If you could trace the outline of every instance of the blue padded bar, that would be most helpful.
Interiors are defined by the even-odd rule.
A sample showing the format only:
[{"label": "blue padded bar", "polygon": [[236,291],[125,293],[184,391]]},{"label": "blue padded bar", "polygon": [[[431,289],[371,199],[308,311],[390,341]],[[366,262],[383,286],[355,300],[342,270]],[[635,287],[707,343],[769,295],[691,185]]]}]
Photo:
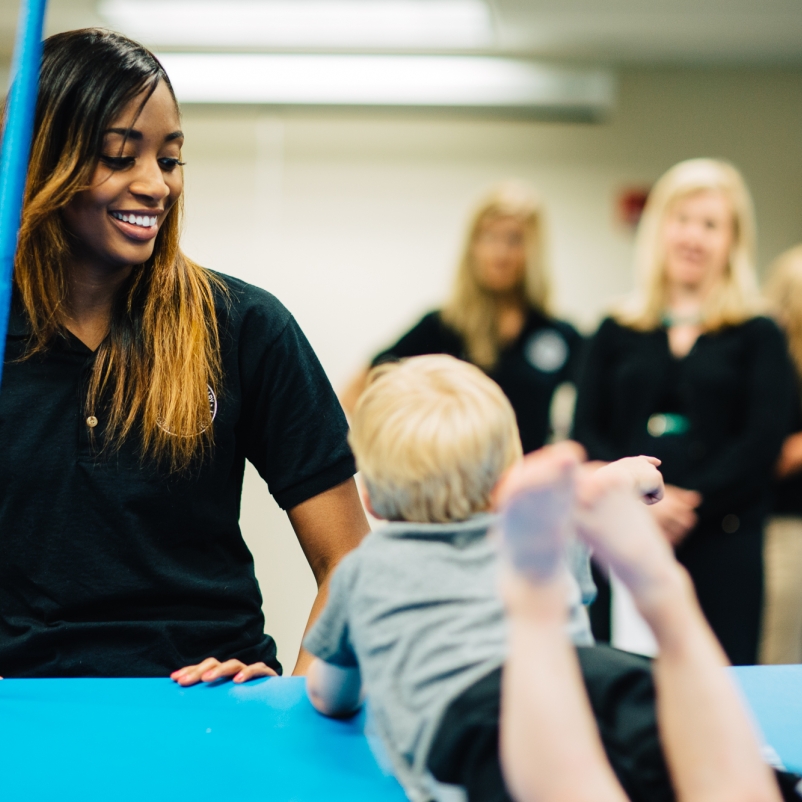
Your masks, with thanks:
[{"label": "blue padded bar", "polygon": [[44,679],[0,681],[0,800],[57,800],[61,802],[173,802],[210,799],[250,802],[404,802],[406,798],[396,780],[379,766],[364,734],[364,713],[344,721],[327,719],[316,712],[306,698],[303,678],[270,678],[237,685],[230,682],[184,689],[167,679]]},{"label": "blue padded bar", "polygon": [[22,0],[11,73],[11,82],[0,159],[0,376],[1,380],[11,295],[13,268],[30,151],[42,48],[42,37],[46,0]]}]

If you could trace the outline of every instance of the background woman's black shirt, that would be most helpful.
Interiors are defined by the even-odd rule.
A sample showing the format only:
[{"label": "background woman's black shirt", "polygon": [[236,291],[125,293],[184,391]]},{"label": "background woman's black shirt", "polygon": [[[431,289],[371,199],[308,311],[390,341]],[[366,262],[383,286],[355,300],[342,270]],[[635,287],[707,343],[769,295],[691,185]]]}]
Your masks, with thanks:
[{"label": "background woman's black shirt", "polygon": [[[772,320],[758,316],[740,325],[701,335],[688,355],[679,359],[670,354],[666,329],[639,332],[606,318],[590,344],[577,398],[574,437],[585,446],[592,459],[611,460],[646,453],[664,460],[661,466],[665,482],[701,492],[700,526],[710,522],[718,527],[726,515],[742,516],[749,510],[766,508],[774,465],[790,421],[792,398],[792,372],[784,337]],[[649,417],[661,413],[681,414],[691,424],[685,433],[654,436],[648,432]]]},{"label": "background woman's black shirt", "polygon": [[[72,334],[58,339],[45,354],[17,361],[24,351],[29,327],[19,309],[12,310],[0,403],[0,675],[8,677],[83,676],[160,676],[209,656],[264,662],[279,670],[274,640],[264,633],[261,597],[252,560],[238,526],[245,459],[252,461],[282,508],[290,508],[350,478],[356,468],[346,440],[347,427],[340,405],[316,356],[291,314],[271,294],[226,276],[230,299],[218,298],[217,309],[222,344],[223,380],[217,394],[213,454],[185,476],[171,475],[140,458],[138,439],[131,436],[118,451],[99,452],[90,439],[83,403],[94,354]],[[95,437],[102,443],[103,416],[99,411]]]},{"label": "background woman's black shirt", "polygon": [[[516,415],[524,451],[529,452],[542,446],[550,434],[549,411],[554,391],[562,382],[575,382],[583,338],[569,323],[545,317],[531,308],[527,314],[521,333],[515,340],[501,350],[497,364],[487,373],[502,389],[510,401]],[[426,315],[394,345],[377,355],[373,361],[373,365],[389,360],[431,354],[447,354],[470,362],[463,337],[443,321],[439,312],[435,311]]]}]

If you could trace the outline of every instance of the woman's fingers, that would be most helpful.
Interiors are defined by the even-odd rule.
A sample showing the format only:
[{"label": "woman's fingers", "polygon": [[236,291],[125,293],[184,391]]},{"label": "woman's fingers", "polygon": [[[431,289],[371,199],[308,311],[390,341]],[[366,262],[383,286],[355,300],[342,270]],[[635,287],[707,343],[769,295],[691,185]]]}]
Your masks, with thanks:
[{"label": "woman's fingers", "polygon": [[241,683],[251,679],[263,676],[278,676],[275,671],[262,662],[247,665],[241,661],[234,659],[223,662],[211,657],[196,665],[188,666],[173,672],[170,677],[184,687],[202,682],[212,682],[225,677],[233,677],[235,682]]},{"label": "woman's fingers", "polygon": [[220,665],[220,661],[215,658],[211,657],[206,659],[199,664],[185,667],[176,671],[171,674],[171,678],[179,684],[183,686],[189,686],[195,684],[200,681],[203,674],[217,666]]},{"label": "woman's fingers", "polygon": [[278,676],[276,671],[275,671],[262,662],[258,662],[244,667],[233,678],[234,683],[241,683],[256,678],[264,676]]},{"label": "woman's fingers", "polygon": [[201,680],[205,682],[212,682],[224,677],[229,677],[234,676],[247,665],[237,659],[230,659],[230,660],[220,663],[210,668],[201,674]]}]

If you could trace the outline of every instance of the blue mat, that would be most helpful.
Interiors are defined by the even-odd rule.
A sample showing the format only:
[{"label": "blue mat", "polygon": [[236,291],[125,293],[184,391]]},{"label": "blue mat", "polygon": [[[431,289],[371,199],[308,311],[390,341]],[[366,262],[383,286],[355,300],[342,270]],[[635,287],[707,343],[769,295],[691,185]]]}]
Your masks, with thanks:
[{"label": "blue mat", "polygon": [[184,802],[188,800],[220,800],[224,802],[338,802],[402,802],[406,798],[396,780],[380,769],[364,736],[364,715],[345,721],[328,720],[315,712],[306,698],[302,678],[261,679],[239,687],[230,682],[184,689],[166,679],[3,680],[0,684],[0,800],[110,802]]},{"label": "blue mat", "polygon": [[758,666],[740,667],[732,669],[757,719],[767,744],[773,748],[788,770],[802,773],[802,665],[789,665],[785,666]]},{"label": "blue mat", "polygon": [[[395,780],[379,767],[364,735],[364,714],[347,721],[333,721],[316,714],[306,698],[302,678],[261,679],[238,687],[229,682],[183,689],[166,679],[3,680],[0,684],[0,800],[107,802],[176,802],[198,799],[219,799],[234,802],[369,802],[403,802],[405,797]],[[802,772],[802,666],[733,668],[767,740],[789,769]]]}]

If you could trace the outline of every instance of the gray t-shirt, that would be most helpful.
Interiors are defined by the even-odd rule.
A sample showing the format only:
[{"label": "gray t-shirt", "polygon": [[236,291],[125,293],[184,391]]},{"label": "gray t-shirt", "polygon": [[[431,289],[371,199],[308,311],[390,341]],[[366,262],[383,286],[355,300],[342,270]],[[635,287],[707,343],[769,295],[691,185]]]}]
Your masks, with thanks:
[{"label": "gray t-shirt", "polygon": [[[344,667],[359,667],[368,702],[369,712],[410,799],[428,798],[422,784],[430,744],[447,706],[463,691],[504,662],[507,651],[505,617],[498,584],[498,550],[494,539],[486,535],[497,517],[484,513],[465,522],[446,524],[389,523],[366,537],[360,546],[343,559],[332,575],[327,605],[303,642],[307,650],[327,662]],[[571,583],[569,634],[577,645],[588,645],[593,642],[579,587],[575,579]]]}]

